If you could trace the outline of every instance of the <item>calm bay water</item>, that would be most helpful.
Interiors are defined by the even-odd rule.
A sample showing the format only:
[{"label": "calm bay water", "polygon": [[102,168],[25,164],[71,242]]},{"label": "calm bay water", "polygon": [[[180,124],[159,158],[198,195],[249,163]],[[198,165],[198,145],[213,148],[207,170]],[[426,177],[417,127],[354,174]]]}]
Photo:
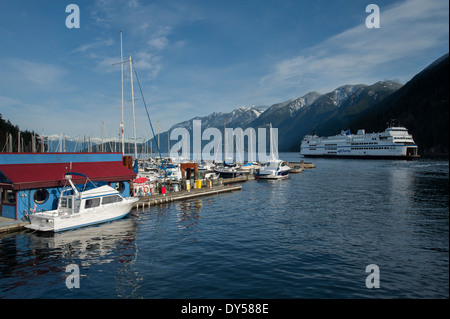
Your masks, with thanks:
[{"label": "calm bay water", "polygon": [[[244,183],[241,191],[200,198],[137,210],[124,219],[103,225],[50,235],[43,235],[26,231],[0,235],[0,298],[263,298],[279,299],[290,298],[449,298],[449,170],[448,161],[421,160],[413,161],[379,161],[310,159],[317,167],[292,176],[286,181],[251,181]],[[367,289],[365,267],[374,263],[380,268],[380,289]],[[68,289],[66,285],[66,266],[76,264],[80,271],[80,288]],[[286,153],[279,156],[285,160],[300,161],[298,154]]]}]

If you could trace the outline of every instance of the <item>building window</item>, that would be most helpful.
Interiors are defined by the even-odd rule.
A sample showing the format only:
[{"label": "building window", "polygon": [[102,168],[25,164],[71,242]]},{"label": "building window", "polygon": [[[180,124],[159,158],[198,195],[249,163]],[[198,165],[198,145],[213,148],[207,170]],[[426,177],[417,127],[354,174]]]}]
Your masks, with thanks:
[{"label": "building window", "polygon": [[36,204],[41,204],[48,200],[49,195],[48,191],[45,189],[39,189],[34,192],[33,199]]},{"label": "building window", "polygon": [[6,204],[15,205],[16,201],[16,192],[12,190],[4,190],[3,193],[3,203]]},{"label": "building window", "polygon": [[125,187],[124,183],[122,182],[116,182],[114,187],[116,191],[119,191],[117,192],[122,193],[124,191]]}]

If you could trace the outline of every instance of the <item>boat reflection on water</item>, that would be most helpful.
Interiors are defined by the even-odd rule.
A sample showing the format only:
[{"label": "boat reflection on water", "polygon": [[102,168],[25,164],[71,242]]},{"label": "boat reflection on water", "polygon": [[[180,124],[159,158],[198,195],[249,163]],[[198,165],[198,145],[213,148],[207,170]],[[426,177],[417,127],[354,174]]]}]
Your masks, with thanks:
[{"label": "boat reflection on water", "polygon": [[[96,266],[108,264],[116,265],[113,267],[116,295],[121,298],[139,298],[138,291],[144,281],[135,264],[137,259],[138,251],[136,236],[137,232],[137,222],[135,217],[128,217],[112,222],[58,233],[46,232],[34,232],[29,234],[30,247],[34,253],[34,263],[39,265],[48,263],[40,257],[41,255],[52,256],[62,261],[64,269],[56,269],[52,272],[65,274],[67,265],[76,264],[80,269],[81,286],[102,285],[107,283],[97,281],[101,276],[97,273],[98,269]],[[102,296],[93,295],[94,299]]]},{"label": "boat reflection on water", "polygon": [[128,217],[123,219],[108,223],[57,233],[48,232],[50,233],[34,232],[29,234],[30,245],[35,251],[53,249],[57,253],[61,255],[60,257],[75,260],[80,263],[80,266],[89,266],[95,264],[102,264],[115,261],[124,262],[128,262],[132,260],[131,256],[134,255],[136,240],[135,240],[137,228],[135,218]]}]

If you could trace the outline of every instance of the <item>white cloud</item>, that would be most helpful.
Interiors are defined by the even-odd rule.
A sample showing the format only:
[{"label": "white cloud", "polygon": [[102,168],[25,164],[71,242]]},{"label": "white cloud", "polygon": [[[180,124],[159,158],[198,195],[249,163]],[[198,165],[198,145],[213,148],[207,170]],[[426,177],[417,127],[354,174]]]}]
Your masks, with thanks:
[{"label": "white cloud", "polygon": [[94,42],[79,46],[72,52],[86,52],[95,49],[113,45],[115,43],[113,39],[109,38],[104,40],[100,39]]},{"label": "white cloud", "polygon": [[[96,70],[103,72],[109,73],[110,72],[116,72],[121,69],[120,68],[120,60],[120,56],[116,57],[105,57],[100,60],[99,61]],[[128,60],[128,57],[124,57],[124,60]]]},{"label": "white cloud", "polygon": [[68,74],[68,71],[64,68],[60,66],[46,63],[39,63],[31,61],[20,59],[12,59],[10,64],[16,73],[14,78],[19,78],[22,80],[31,84],[39,85],[43,87],[59,82],[62,78]]},{"label": "white cloud", "polygon": [[162,67],[161,56],[151,54],[145,51],[140,51],[132,58],[135,66],[139,75],[142,77],[144,76],[141,71],[145,71],[145,79],[152,79],[156,78],[160,71]]},{"label": "white cloud", "polygon": [[[259,82],[260,86],[268,92],[289,88],[304,87],[305,91],[314,89],[326,91],[347,83],[355,84],[360,81],[377,81],[383,71],[389,77],[389,71],[394,70],[396,63],[406,63],[411,60],[421,57],[431,50],[441,47],[446,43],[448,48],[448,2],[439,0],[429,1],[411,0],[386,8],[380,8],[381,14],[381,27],[377,29],[367,29],[363,19],[360,25],[332,37],[316,46],[303,51],[300,55],[277,62],[270,73],[261,78]],[[410,70],[410,74],[398,74],[392,76],[399,77],[413,76],[423,65],[418,69]]]},{"label": "white cloud", "polygon": [[167,26],[162,26],[164,27],[159,27],[158,29],[152,36],[148,43],[151,47],[159,51],[160,51],[167,47],[169,43],[168,36],[169,35],[171,31],[171,27]]}]

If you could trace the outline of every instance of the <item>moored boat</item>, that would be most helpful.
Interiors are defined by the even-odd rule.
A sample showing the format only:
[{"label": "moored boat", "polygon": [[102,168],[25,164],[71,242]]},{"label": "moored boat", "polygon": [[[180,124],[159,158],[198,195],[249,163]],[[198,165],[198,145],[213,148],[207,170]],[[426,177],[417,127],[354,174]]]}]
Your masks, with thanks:
[{"label": "moored boat", "polygon": [[286,162],[279,159],[272,159],[266,163],[261,167],[257,176],[258,179],[285,179],[289,177],[289,174],[291,170],[291,168]]},{"label": "moored boat", "polygon": [[412,136],[405,127],[390,125],[384,132],[376,133],[366,133],[364,129],[358,130],[357,134],[351,134],[350,130],[342,130],[340,135],[324,137],[320,137],[314,134],[305,136],[302,141],[300,149],[300,154],[306,157],[350,158],[375,159],[413,159],[419,157],[418,152],[418,148],[414,141]]},{"label": "moored boat", "polygon": [[92,189],[80,191],[76,187],[71,180],[72,174],[81,175],[88,180],[87,176],[77,173],[67,173],[65,177],[70,187],[65,187],[61,192],[57,209],[49,211],[36,212],[29,214],[30,224],[25,227],[34,230],[56,232],[97,224],[106,222],[122,218],[128,214],[138,199],[137,197],[123,197],[113,188],[108,185],[99,186]]},{"label": "moored boat", "polygon": [[248,171],[244,171],[239,169],[238,167],[222,166],[217,166],[214,168],[214,172],[218,174],[221,178],[233,178],[245,175],[249,174],[248,173]]}]

